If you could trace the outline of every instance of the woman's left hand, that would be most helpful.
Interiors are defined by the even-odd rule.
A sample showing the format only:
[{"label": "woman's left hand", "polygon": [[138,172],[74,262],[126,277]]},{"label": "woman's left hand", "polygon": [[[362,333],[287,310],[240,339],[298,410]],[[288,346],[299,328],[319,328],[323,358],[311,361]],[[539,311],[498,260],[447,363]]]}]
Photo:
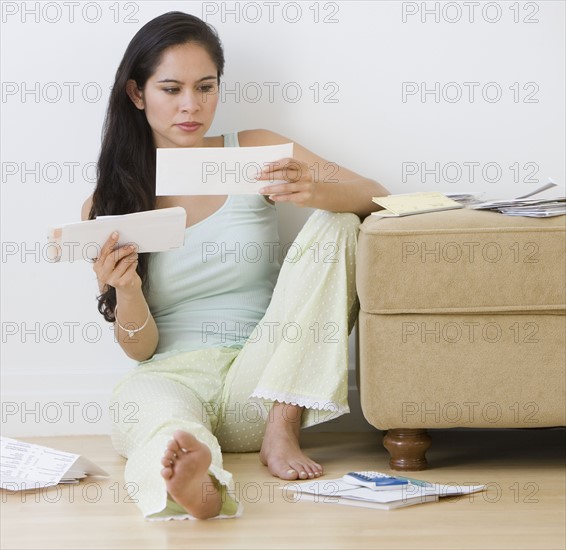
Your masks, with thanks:
[{"label": "woman's left hand", "polygon": [[277,161],[265,164],[258,178],[258,182],[265,181],[283,180],[287,183],[273,183],[265,186],[259,189],[259,193],[269,195],[269,198],[275,202],[290,202],[302,207],[308,207],[314,204],[314,200],[317,183],[314,179],[311,171],[307,163],[293,158],[284,158]]}]

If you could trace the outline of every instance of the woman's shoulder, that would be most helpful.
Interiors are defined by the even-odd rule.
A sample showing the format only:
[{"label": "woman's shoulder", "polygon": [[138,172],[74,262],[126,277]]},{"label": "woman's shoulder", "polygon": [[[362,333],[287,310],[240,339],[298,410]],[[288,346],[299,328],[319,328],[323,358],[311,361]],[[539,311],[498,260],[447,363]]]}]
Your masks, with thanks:
[{"label": "woman's shoulder", "polygon": [[89,214],[91,209],[92,203],[92,196],[91,194],[84,202],[81,209],[81,220],[84,221],[89,219]]},{"label": "woman's shoulder", "polygon": [[238,132],[238,139],[240,146],[247,147],[269,145],[276,145],[290,142],[291,140],[281,135],[266,129],[252,129]]}]

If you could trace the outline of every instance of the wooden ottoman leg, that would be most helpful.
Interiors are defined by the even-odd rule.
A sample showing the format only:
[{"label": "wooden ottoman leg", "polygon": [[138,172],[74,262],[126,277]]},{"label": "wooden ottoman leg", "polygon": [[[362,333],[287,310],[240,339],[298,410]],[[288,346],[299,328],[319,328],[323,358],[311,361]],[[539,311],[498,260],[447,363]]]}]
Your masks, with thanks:
[{"label": "wooden ottoman leg", "polygon": [[390,454],[390,468],[394,470],[405,471],[414,471],[426,469],[428,465],[425,454],[433,441],[425,429],[390,429],[387,433],[383,440],[383,444]]}]

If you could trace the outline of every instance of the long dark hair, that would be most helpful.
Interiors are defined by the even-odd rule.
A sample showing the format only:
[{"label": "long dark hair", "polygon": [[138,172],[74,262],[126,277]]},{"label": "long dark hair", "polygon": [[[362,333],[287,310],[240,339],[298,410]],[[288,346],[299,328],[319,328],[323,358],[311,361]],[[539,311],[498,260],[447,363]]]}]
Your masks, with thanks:
[{"label": "long dark hair", "polygon": [[[117,70],[110,96],[104,124],[101,150],[98,162],[97,184],[93,196],[89,219],[104,215],[116,215],[155,209],[156,199],[155,189],[156,155],[152,132],[144,111],[138,109],[127,94],[126,85],[129,79],[135,80],[138,89],[142,89],[159,64],[163,53],[167,48],[188,43],[197,43],[205,49],[216,66],[219,81],[224,69],[224,56],[221,42],[214,28],[195,16],[173,10],[148,22],[138,31],[129,44]],[[116,305],[116,288],[109,286],[98,298],[98,309],[106,321],[114,322],[114,309]],[[148,254],[139,254],[137,271],[142,281],[142,288],[148,288]]]}]

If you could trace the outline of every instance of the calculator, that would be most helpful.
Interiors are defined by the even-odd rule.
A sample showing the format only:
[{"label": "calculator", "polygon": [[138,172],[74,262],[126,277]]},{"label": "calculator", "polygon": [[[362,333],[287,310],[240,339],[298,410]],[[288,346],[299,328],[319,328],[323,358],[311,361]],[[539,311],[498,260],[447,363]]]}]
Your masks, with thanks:
[{"label": "calculator", "polygon": [[364,471],[360,472],[350,472],[342,477],[344,482],[354,485],[363,486],[375,490],[393,490],[400,489],[409,485],[410,483],[408,480],[401,478],[390,476],[386,474],[374,471]]}]

